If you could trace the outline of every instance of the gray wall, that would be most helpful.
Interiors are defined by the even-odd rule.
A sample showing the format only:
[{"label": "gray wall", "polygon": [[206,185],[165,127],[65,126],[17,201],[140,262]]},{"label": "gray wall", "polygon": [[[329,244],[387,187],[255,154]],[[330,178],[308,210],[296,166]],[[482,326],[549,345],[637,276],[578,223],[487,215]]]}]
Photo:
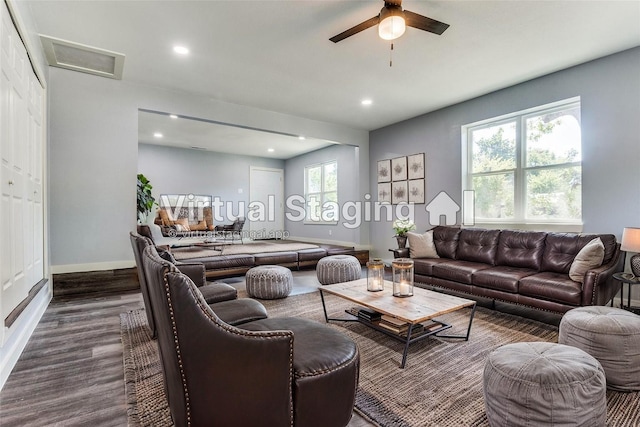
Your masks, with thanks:
[{"label": "gray wall", "polygon": [[[421,152],[426,152],[427,203],[441,191],[445,191],[460,204],[461,194],[461,126],[485,119],[577,96],[581,96],[583,163],[583,232],[613,233],[620,238],[624,226],[640,226],[640,71],[640,47],[571,68],[371,132],[370,137],[370,169],[375,172],[378,160]],[[391,225],[387,220],[370,224],[372,246],[376,255],[388,257],[386,249],[394,247]],[[424,205],[416,205],[416,221],[419,231],[430,228]],[[376,176],[373,172],[370,177],[370,189],[376,189]]]},{"label": "gray wall", "polygon": [[[285,196],[298,195],[304,197],[304,170],[306,166],[329,161],[336,160],[338,172],[338,202],[342,209],[344,203],[362,200],[358,179],[359,175],[357,165],[358,151],[356,147],[344,145],[335,145],[290,159],[285,162],[286,169],[285,176]],[[298,221],[291,221],[285,218],[285,229],[290,233],[291,238],[304,237],[319,241],[340,243],[361,246],[363,243],[360,237],[362,227],[352,228],[344,224],[353,224],[360,219],[350,219],[353,212],[347,212],[347,216],[341,218],[337,225],[322,225],[308,224]],[[296,213],[289,209],[285,209],[285,213]]]},{"label": "gray wall", "polygon": [[[238,214],[238,202],[244,202],[245,206],[249,203],[249,178],[251,166],[275,168],[284,170],[285,162],[281,160],[178,148],[144,144],[138,144],[138,172],[143,174],[150,180],[153,187],[152,193],[158,202],[160,194],[185,194],[208,195],[219,198],[223,203],[232,202],[234,216]],[[221,213],[226,219],[226,211],[223,206]],[[226,223],[232,221],[222,221]]]},{"label": "gray wall", "polygon": [[206,97],[104,78],[51,67],[49,72],[50,98],[50,233],[53,273],[133,267],[133,257],[127,235],[136,226],[135,203],[135,179],[138,169],[138,137],[137,132],[138,108],[168,112],[290,134],[302,134],[312,138],[326,139],[361,146],[359,161],[361,171],[367,171],[365,175],[361,175],[362,187],[368,184],[368,132],[343,126],[223,102]]}]

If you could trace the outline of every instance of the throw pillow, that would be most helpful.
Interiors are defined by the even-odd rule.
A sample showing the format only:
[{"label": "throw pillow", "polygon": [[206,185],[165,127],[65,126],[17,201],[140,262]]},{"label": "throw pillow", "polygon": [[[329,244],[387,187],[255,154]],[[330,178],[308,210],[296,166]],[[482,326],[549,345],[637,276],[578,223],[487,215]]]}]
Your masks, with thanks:
[{"label": "throw pillow", "polygon": [[203,220],[198,223],[199,224],[191,225],[190,226],[191,231],[203,231],[207,230],[207,224],[205,220]]},{"label": "throw pillow", "polygon": [[584,280],[585,273],[589,270],[599,267],[603,263],[605,249],[602,241],[599,237],[592,240],[583,247],[578,253],[572,263],[570,268],[569,275],[572,280],[582,283]]},{"label": "throw pillow", "polygon": [[410,256],[412,258],[439,258],[433,238],[433,229],[423,234],[408,232],[407,235],[409,244]]},{"label": "throw pillow", "polygon": [[182,227],[182,231],[191,231],[188,221],[188,218],[181,218],[176,220],[175,221],[175,225],[179,225]]},{"label": "throw pillow", "polygon": [[165,208],[161,208],[158,212],[163,226],[169,226],[174,225],[174,221],[172,217],[170,212],[168,212]]}]

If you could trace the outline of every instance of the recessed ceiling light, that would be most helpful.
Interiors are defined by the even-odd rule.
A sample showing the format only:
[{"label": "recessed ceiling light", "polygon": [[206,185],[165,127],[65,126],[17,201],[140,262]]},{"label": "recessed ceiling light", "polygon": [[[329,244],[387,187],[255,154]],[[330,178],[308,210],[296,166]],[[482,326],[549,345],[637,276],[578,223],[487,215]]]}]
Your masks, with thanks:
[{"label": "recessed ceiling light", "polygon": [[276,151],[272,148],[268,148],[267,152],[268,151],[269,152],[273,152]]},{"label": "recessed ceiling light", "polygon": [[170,115],[169,117],[173,119],[177,119],[178,117],[178,116],[174,114],[170,114]]},{"label": "recessed ceiling light", "polygon": [[301,135],[301,136],[298,137],[299,140],[305,140],[306,138],[306,137]]},{"label": "recessed ceiling light", "polygon": [[156,138],[162,138],[163,136],[163,134],[159,132],[156,132],[152,135]]},{"label": "recessed ceiling light", "polygon": [[363,99],[361,102],[362,105],[367,106],[372,104],[372,100],[370,99]]},{"label": "recessed ceiling light", "polygon": [[174,52],[181,55],[186,55],[189,53],[189,49],[183,46],[174,46],[173,49]]}]

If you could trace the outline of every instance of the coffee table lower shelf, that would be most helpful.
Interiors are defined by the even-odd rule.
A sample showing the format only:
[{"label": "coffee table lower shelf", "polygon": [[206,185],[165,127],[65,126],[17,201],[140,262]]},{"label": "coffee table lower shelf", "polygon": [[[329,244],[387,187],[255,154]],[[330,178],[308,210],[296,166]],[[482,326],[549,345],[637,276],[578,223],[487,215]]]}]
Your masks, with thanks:
[{"label": "coffee table lower shelf", "polygon": [[471,327],[475,312],[476,304],[472,306],[466,335],[442,335],[440,333],[452,327],[452,325],[435,319],[431,319],[442,326],[433,330],[421,330],[417,336],[412,336],[412,331],[416,324],[409,324],[406,336],[394,332],[378,325],[372,321],[366,320],[352,314],[347,310],[344,312],[350,317],[346,318],[333,318],[328,316],[323,292],[320,288],[320,294],[322,302],[325,320],[328,324],[329,321],[352,322],[357,322],[367,326],[401,342],[405,343],[402,359],[400,366],[402,369],[405,367],[409,346],[414,343],[432,336],[443,338],[461,339],[468,341],[470,335]]}]

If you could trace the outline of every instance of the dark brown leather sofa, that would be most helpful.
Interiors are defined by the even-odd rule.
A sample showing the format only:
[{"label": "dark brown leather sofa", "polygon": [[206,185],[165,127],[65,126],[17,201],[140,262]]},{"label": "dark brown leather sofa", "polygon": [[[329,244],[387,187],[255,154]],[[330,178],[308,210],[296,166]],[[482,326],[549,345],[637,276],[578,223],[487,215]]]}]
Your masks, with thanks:
[{"label": "dark brown leather sofa", "polygon": [[[439,226],[432,229],[435,246],[440,258],[414,258],[416,286],[428,288],[433,287],[448,289],[461,293],[528,306],[552,312],[563,313],[575,307],[591,305],[606,305],[619,291],[619,283],[611,277],[614,273],[622,270],[623,259],[620,255],[620,246],[612,234],[589,234],[553,233],[511,230],[493,230]],[[571,280],[568,273],[572,263],[580,249],[596,237],[600,237],[605,247],[604,261],[600,267],[586,272],[582,283]],[[409,257],[409,248],[394,251],[395,257]]]},{"label": "dark brown leather sofa", "polygon": [[149,286],[149,294],[158,331],[158,344],[170,412],[176,426],[261,426],[342,427],[347,425],[352,415],[359,372],[359,354],[355,343],[348,337],[324,324],[301,318],[273,318],[254,321],[235,327],[223,322],[217,314],[215,305],[208,306],[198,289],[186,275],[178,272],[175,266],[158,256],[155,247],[150,246],[144,249],[142,264]]}]

